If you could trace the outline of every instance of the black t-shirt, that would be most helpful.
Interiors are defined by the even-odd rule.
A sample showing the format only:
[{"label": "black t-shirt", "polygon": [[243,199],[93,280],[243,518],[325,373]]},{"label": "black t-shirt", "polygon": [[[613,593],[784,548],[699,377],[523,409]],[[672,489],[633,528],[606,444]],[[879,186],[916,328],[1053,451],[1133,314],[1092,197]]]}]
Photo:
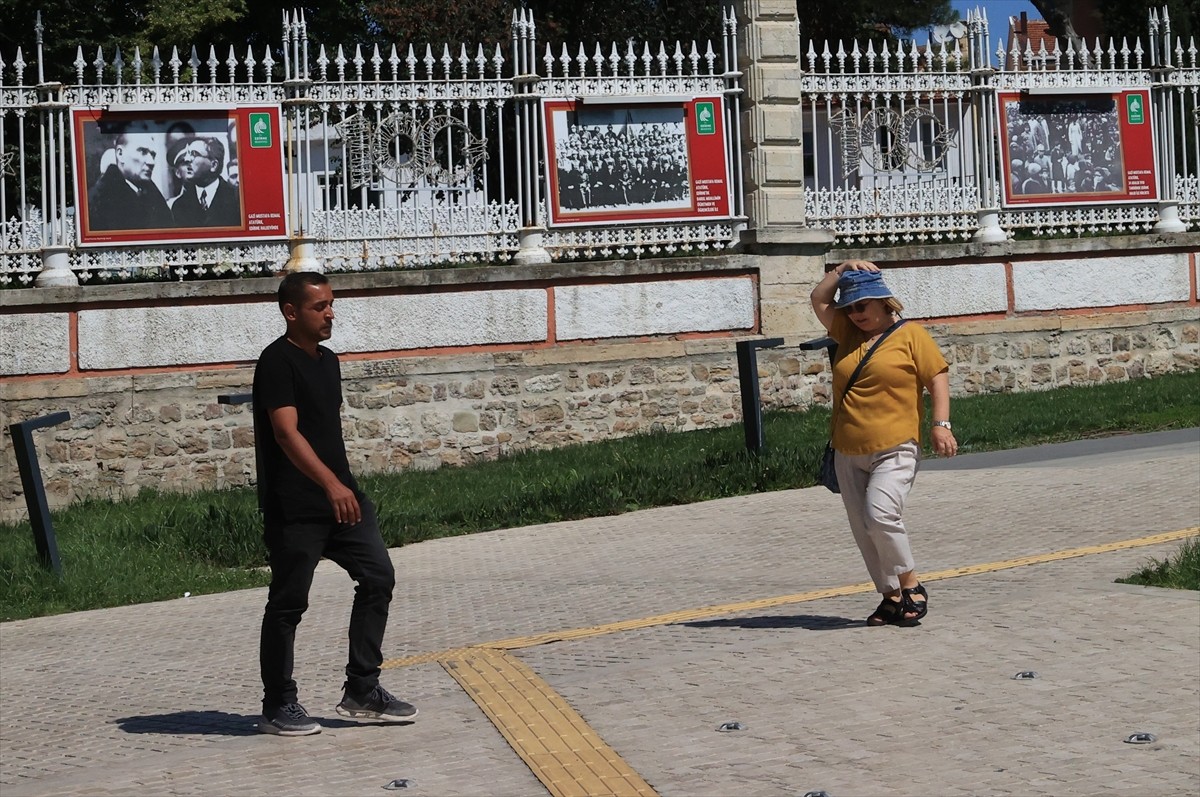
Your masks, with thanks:
[{"label": "black t-shirt", "polygon": [[259,357],[254,374],[253,399],[258,478],[259,503],[268,521],[294,522],[333,520],[332,508],[322,488],[302,473],[286,455],[276,440],[269,416],[270,410],[291,406],[297,410],[299,432],[308,442],[318,457],[341,481],[363,499],[349,468],[341,428],[340,408],[342,401],[339,363],[336,354],[318,345],[318,357],[314,358],[282,336],[268,345]]}]

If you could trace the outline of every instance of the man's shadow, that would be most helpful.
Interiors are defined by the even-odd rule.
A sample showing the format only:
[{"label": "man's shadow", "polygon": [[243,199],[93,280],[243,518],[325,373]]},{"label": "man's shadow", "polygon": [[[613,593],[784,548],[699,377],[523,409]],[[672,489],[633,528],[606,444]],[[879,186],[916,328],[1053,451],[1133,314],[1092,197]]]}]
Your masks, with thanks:
[{"label": "man's shadow", "polygon": [[810,630],[834,630],[861,627],[865,625],[862,620],[841,617],[814,615],[769,615],[737,618],[728,618],[687,622],[682,625],[698,628],[710,628],[733,627],[752,629],[783,629],[800,628]]},{"label": "man's shadow", "polygon": [[[199,710],[127,717],[116,720],[118,727],[126,733],[139,734],[224,736],[236,737],[260,735],[257,725],[258,715],[245,715],[213,710]],[[381,726],[402,726],[414,724],[410,722],[359,721],[321,717],[316,719],[324,729]]]},{"label": "man's shadow", "polygon": [[256,735],[260,732],[256,729],[257,715],[245,715],[213,710],[196,710],[127,717],[116,720],[118,727],[125,732],[135,734],[241,736]]}]

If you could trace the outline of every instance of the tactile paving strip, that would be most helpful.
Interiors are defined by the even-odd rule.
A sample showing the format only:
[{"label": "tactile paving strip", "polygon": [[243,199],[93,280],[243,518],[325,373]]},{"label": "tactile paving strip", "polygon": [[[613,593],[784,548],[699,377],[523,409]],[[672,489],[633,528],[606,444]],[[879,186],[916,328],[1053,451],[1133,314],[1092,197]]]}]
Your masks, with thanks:
[{"label": "tactile paving strip", "polygon": [[502,650],[481,648],[456,653],[441,660],[441,664],[482,710],[554,797],[657,797],[657,793],[607,744],[565,700],[527,666]]}]

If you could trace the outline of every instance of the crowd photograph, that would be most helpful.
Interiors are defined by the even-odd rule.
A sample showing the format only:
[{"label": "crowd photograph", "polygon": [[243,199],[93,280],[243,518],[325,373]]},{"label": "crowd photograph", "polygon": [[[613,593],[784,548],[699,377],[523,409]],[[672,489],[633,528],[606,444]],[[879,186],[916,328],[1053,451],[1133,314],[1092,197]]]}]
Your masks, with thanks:
[{"label": "crowd photograph", "polygon": [[560,211],[573,212],[652,208],[689,208],[691,199],[686,133],[682,107],[637,109],[556,111],[552,114],[553,141],[557,206]]},{"label": "crowd photograph", "polygon": [[1047,195],[1111,194],[1125,192],[1125,184],[1118,107],[1111,97],[1068,99],[1041,101],[1012,101],[1004,103],[1004,119],[1008,160],[1009,196],[1028,197]]}]

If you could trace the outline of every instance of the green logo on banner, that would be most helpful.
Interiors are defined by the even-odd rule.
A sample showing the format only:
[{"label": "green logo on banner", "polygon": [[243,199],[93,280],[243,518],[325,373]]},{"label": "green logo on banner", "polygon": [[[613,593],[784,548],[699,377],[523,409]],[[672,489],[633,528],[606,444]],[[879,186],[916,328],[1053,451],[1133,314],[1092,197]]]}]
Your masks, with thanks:
[{"label": "green logo on banner", "polygon": [[1126,96],[1127,106],[1127,115],[1129,124],[1140,124],[1144,123],[1144,105],[1142,95],[1138,94],[1131,94]]},{"label": "green logo on banner", "polygon": [[249,117],[250,135],[250,145],[254,148],[272,147],[272,127],[269,113],[250,113]]},{"label": "green logo on banner", "polygon": [[699,102],[695,104],[696,124],[696,130],[698,135],[710,135],[716,133],[716,121],[714,103],[710,101],[705,102]]}]

